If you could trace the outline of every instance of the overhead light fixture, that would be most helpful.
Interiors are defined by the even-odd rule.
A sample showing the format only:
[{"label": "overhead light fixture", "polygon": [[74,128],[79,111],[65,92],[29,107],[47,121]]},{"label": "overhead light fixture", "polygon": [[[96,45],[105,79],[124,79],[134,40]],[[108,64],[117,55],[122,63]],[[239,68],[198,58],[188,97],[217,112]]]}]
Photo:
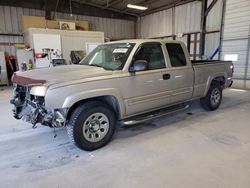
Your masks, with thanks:
[{"label": "overhead light fixture", "polygon": [[148,8],[148,7],[136,5],[131,4],[127,4],[127,8],[129,8],[141,10],[147,10]]}]

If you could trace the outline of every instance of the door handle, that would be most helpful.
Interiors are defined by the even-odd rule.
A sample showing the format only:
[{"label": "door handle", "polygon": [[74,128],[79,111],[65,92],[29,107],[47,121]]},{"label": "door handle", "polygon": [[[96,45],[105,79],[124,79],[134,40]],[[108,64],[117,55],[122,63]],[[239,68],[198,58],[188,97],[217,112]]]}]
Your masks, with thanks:
[{"label": "door handle", "polygon": [[169,74],[163,74],[163,80],[167,80],[170,79],[171,75]]}]

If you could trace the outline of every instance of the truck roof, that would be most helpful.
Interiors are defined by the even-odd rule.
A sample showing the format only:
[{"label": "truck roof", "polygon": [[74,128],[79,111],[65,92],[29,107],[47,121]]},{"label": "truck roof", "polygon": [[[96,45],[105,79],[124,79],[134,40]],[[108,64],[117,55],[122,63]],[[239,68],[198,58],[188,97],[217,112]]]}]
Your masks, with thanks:
[{"label": "truck roof", "polygon": [[125,39],[127,40],[122,40],[114,41],[106,43],[106,44],[119,43],[135,43],[140,44],[146,42],[158,42],[173,43],[184,43],[181,41],[176,40],[164,39]]}]

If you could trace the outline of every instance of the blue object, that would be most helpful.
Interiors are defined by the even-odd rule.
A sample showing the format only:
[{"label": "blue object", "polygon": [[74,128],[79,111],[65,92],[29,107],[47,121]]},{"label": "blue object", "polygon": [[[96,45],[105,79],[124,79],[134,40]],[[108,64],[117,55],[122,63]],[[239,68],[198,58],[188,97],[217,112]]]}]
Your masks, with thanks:
[{"label": "blue object", "polygon": [[220,48],[219,46],[214,52],[210,58],[208,59],[212,60],[213,60],[213,59],[218,52],[219,52]]}]

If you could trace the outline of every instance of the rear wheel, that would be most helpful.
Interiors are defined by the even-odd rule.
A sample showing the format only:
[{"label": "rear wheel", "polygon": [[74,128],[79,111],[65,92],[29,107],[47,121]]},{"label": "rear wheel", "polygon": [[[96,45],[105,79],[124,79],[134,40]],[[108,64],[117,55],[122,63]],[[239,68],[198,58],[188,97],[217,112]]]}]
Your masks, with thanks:
[{"label": "rear wheel", "polygon": [[201,104],[201,105],[204,109],[212,111],[217,109],[220,106],[222,98],[222,89],[221,85],[217,82],[212,82],[210,87],[208,91],[206,96],[200,100]]},{"label": "rear wheel", "polygon": [[75,109],[70,118],[69,123],[67,127],[68,134],[69,136],[79,148],[90,151],[97,149],[105,145],[111,140],[115,130],[115,126],[116,120],[114,112],[104,103],[100,102],[91,101],[83,104]]}]

